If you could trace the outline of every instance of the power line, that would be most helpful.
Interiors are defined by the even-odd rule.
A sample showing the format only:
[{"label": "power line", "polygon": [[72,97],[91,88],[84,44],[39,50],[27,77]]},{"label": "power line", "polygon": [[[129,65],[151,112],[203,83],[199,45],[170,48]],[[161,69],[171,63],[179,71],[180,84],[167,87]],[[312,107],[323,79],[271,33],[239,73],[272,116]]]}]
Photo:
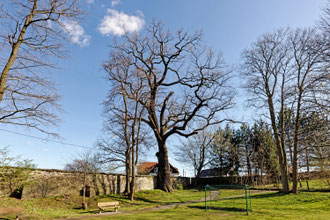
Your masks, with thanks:
[{"label": "power line", "polygon": [[58,144],[71,146],[83,148],[88,149],[92,148],[90,147],[89,147],[81,145],[73,144],[59,141],[51,140],[50,140],[46,138],[41,138],[36,136],[24,134],[22,133],[12,131],[0,128],[0,130],[11,133],[18,135],[27,137],[36,139],[48,142],[52,142]]}]

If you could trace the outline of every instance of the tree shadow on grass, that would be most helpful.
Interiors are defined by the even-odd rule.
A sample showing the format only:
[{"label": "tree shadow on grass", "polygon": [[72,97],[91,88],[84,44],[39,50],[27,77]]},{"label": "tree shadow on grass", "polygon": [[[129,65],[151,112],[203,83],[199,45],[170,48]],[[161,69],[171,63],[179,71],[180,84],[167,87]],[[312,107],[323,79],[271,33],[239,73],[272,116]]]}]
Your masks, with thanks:
[{"label": "tree shadow on grass", "polygon": [[311,190],[303,189],[298,189],[300,193],[301,192],[330,192],[330,188],[328,189],[309,189]]},{"label": "tree shadow on grass", "polygon": [[155,201],[144,198],[140,198],[138,197],[134,199],[137,201],[142,201],[148,203],[160,203],[157,201]]},{"label": "tree shadow on grass", "polygon": [[[233,207],[226,207],[212,206],[208,206],[207,209],[210,210],[224,211],[237,212],[246,212],[246,209],[239,208]],[[197,209],[201,209],[205,210],[205,206],[186,206],[189,208]]]},{"label": "tree shadow on grass", "polygon": [[[181,203],[185,201],[183,200],[181,200],[173,202],[170,201],[166,202],[159,201],[149,200],[150,199],[136,197],[135,200],[136,201],[142,201],[147,203],[156,204],[163,205],[172,204]],[[140,204],[136,204],[134,205],[138,205]]]},{"label": "tree shadow on grass", "polygon": [[[287,195],[279,192],[274,192],[276,193],[271,193],[255,195],[251,194],[250,197],[252,199],[258,199],[269,198],[273,198],[282,196]],[[229,197],[213,199],[212,201],[222,201],[227,200],[225,201],[230,200],[238,200],[245,199],[245,195],[240,195],[242,196]]]},{"label": "tree shadow on grass", "polygon": [[289,194],[285,194],[280,192],[276,192],[274,193],[268,193],[256,195],[251,195],[251,197],[250,195],[251,199],[256,199],[271,198],[284,196]]}]

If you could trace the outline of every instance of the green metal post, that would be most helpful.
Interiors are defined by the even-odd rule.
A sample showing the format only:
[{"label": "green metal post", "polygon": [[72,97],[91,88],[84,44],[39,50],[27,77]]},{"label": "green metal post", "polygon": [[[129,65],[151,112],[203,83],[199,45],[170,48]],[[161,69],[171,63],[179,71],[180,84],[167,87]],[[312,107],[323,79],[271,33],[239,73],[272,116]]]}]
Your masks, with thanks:
[{"label": "green metal post", "polygon": [[250,188],[249,189],[248,193],[249,191],[249,196],[250,208],[251,213],[252,211],[252,206],[251,201]]},{"label": "green metal post", "polygon": [[205,187],[205,209],[207,212],[207,184]]},{"label": "green metal post", "polygon": [[247,216],[249,211],[248,204],[248,199],[247,195],[248,197],[247,192],[247,185],[245,185],[244,189],[245,187],[245,194],[246,204],[246,208]]}]

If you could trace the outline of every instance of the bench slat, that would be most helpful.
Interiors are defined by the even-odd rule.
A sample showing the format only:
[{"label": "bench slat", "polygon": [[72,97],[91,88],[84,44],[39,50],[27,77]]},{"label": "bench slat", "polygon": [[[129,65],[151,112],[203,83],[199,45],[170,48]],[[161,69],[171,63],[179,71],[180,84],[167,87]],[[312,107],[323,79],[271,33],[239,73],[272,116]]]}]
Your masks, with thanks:
[{"label": "bench slat", "polygon": [[105,211],[105,209],[113,209],[114,207],[116,213],[119,207],[120,209],[119,202],[100,202],[96,205],[99,207],[100,211],[99,213],[101,213],[101,211]]},{"label": "bench slat", "polygon": [[118,206],[119,204],[119,202],[100,202],[96,205],[103,207],[104,206]]}]

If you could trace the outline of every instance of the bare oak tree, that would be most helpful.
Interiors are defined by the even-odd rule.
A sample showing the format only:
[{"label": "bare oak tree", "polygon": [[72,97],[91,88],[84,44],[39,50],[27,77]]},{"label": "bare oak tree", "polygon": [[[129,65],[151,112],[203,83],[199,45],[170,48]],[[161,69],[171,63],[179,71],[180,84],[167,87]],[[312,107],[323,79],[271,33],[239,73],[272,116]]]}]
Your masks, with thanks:
[{"label": "bare oak tree", "polygon": [[64,24],[68,20],[77,18],[81,13],[77,0],[13,0],[0,3],[0,16],[1,20],[0,29],[0,72],[0,123],[6,123],[25,126],[37,129],[43,132],[47,132],[44,128],[56,122],[57,118],[54,111],[59,107],[57,103],[59,98],[53,84],[49,79],[49,70],[55,67],[56,59],[64,57],[66,53],[64,46],[66,39],[67,31]]},{"label": "bare oak tree", "polygon": [[[106,158],[114,160],[120,155],[125,158],[126,178],[126,185],[125,192],[128,193],[130,200],[133,201],[135,188],[135,183],[136,167],[141,151],[141,147],[149,146],[150,134],[149,136],[150,131],[146,131],[144,126],[142,126],[141,120],[145,110],[144,106],[140,106],[139,102],[143,99],[145,94],[143,80],[143,76],[137,71],[131,71],[132,66],[130,65],[131,61],[115,53],[110,53],[110,62],[105,63],[103,67],[107,73],[107,78],[111,84],[111,89],[104,103],[106,121],[104,129],[108,133],[112,135],[112,140],[106,140],[102,143],[111,143],[106,146],[100,142],[99,145],[106,154]],[[118,147],[122,149],[120,154],[113,154]]]},{"label": "bare oak tree", "polygon": [[302,116],[302,111],[306,112],[315,111],[319,107],[328,109],[330,106],[325,103],[329,103],[329,91],[324,89],[324,87],[329,87],[329,71],[326,66],[328,66],[327,62],[323,59],[325,52],[329,50],[327,43],[325,43],[328,38],[323,35],[317,34],[316,29],[296,29],[295,31],[291,32],[289,36],[290,53],[289,57],[292,53],[292,74],[294,78],[291,84],[294,89],[292,96],[293,100],[292,101],[294,107],[295,115],[293,145],[293,156],[292,165],[293,183],[292,192],[297,194],[298,190],[297,181],[298,183],[298,153],[299,137],[301,128],[300,124]]},{"label": "bare oak tree", "polygon": [[[288,64],[291,58],[287,56],[287,47],[282,43],[286,41],[287,30],[279,30],[271,34],[265,34],[256,42],[252,44],[252,48],[244,51],[242,68],[243,74],[246,78],[245,88],[249,91],[252,96],[248,101],[253,106],[259,108],[264,107],[268,108],[271,123],[276,144],[282,179],[282,190],[285,194],[289,192],[288,166],[286,150],[284,143],[284,136],[282,135],[284,130],[284,111],[287,87],[285,87],[287,79],[289,76],[289,69]],[[280,111],[280,126],[277,126],[276,119],[277,111]],[[278,105],[275,103],[281,103]]]},{"label": "bare oak tree", "polygon": [[[246,50],[243,54],[244,63],[243,65],[244,75],[248,78],[246,86],[249,91],[254,95],[253,104],[258,103],[266,104],[268,108],[278,153],[281,170],[283,188],[283,192],[288,193],[288,189],[286,145],[285,136],[288,136],[286,127],[293,127],[292,146],[289,145],[290,156],[292,165],[293,193],[297,193],[299,145],[299,138],[301,128],[300,123],[302,116],[302,112],[309,112],[323,110],[328,111],[329,101],[329,65],[324,57],[329,49],[328,42],[329,36],[323,34],[319,34],[316,29],[308,28],[303,29],[289,30],[286,31],[280,30],[270,34],[263,35],[257,42],[253,44],[252,49]],[[294,118],[290,121],[290,125],[284,124],[289,122],[287,119],[290,113]],[[279,117],[278,124],[275,117],[278,113]]]},{"label": "bare oak tree", "polygon": [[[158,145],[158,151],[156,155],[158,157],[159,169],[157,177],[158,188],[168,192],[172,191],[171,177],[166,142],[169,137],[176,134],[185,137],[192,136],[210,125],[220,123],[217,113],[232,107],[233,94],[228,86],[229,72],[225,72],[225,67],[220,56],[216,56],[213,51],[201,46],[202,42],[202,34],[198,33],[191,35],[181,30],[174,33],[164,29],[162,24],[157,22],[153,22],[144,35],[133,34],[131,35],[126,35],[122,42],[116,42],[112,47],[112,52],[130,61],[131,71],[137,71],[141,76],[146,93],[139,103],[147,112],[139,119],[151,128]],[[136,84],[140,80],[136,80],[130,83]],[[127,95],[131,92],[127,90]],[[110,58],[109,62],[113,62]]]}]

